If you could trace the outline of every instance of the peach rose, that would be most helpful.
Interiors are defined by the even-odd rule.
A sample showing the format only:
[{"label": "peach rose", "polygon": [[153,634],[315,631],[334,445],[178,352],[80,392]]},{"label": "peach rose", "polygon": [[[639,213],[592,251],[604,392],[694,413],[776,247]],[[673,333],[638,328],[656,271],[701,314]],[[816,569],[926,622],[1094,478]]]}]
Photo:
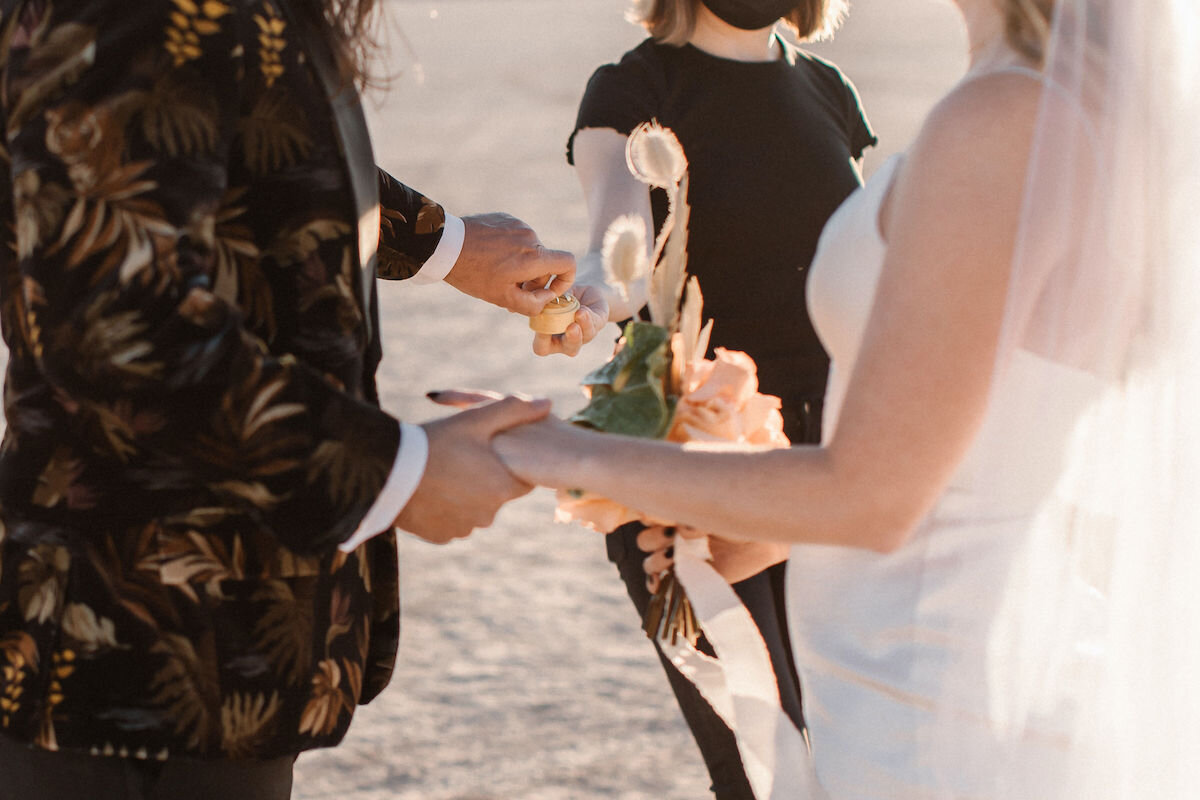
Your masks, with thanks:
[{"label": "peach rose", "polygon": [[671,523],[658,520],[597,495],[585,492],[560,490],[556,494],[557,505],[555,518],[557,522],[579,522],[589,529],[602,533],[608,533],[629,522],[640,521],[648,525],[666,525]]},{"label": "peach rose", "polygon": [[637,513],[606,498],[591,494],[565,490],[558,490],[557,495],[557,505],[555,516],[556,522],[566,522],[577,521],[591,530],[602,533],[611,532],[622,525],[640,519]]},{"label": "peach rose", "polygon": [[692,364],[682,377],[682,395],[678,401],[667,439],[676,442],[701,441],[742,443],[780,447],[787,447],[789,443],[782,430],[783,426],[779,398],[758,393],[757,364],[743,352],[716,348],[714,360],[701,360]]},{"label": "peach rose", "polygon": [[[774,447],[787,447],[790,443],[784,434],[779,398],[758,393],[757,365],[746,353],[716,348],[714,360],[701,359],[691,363],[678,379],[682,391],[666,439],[675,442],[729,442]],[[557,493],[556,522],[576,521],[597,532],[607,533],[629,522],[640,521],[648,525],[669,525],[673,522],[658,520],[594,494],[584,492],[561,490]],[[676,364],[681,363],[677,353]]]}]

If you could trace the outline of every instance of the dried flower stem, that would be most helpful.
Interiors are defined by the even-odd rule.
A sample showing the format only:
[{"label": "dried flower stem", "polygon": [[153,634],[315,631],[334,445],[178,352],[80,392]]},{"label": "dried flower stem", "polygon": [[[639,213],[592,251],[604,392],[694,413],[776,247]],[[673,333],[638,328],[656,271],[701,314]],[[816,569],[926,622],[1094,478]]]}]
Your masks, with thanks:
[{"label": "dried flower stem", "polygon": [[662,575],[658,591],[653,595],[644,620],[643,629],[650,638],[675,645],[681,637],[694,647],[699,639],[700,627],[698,619],[682,585],[671,568]]}]

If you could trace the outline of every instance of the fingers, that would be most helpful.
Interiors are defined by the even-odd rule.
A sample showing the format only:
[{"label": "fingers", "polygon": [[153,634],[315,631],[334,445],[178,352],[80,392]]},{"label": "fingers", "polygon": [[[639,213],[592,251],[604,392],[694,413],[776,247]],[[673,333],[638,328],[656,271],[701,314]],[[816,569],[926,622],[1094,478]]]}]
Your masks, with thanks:
[{"label": "fingers", "polygon": [[501,305],[511,311],[530,317],[535,316],[543,310],[545,306],[559,296],[554,290],[545,288],[527,289],[514,284],[506,289]]},{"label": "fingers", "polygon": [[529,400],[511,396],[499,400],[462,413],[470,416],[469,423],[473,430],[480,435],[489,438],[499,432],[523,425],[539,421],[547,417],[551,409],[551,401],[544,398]]},{"label": "fingers", "polygon": [[556,338],[549,334],[545,334],[535,333],[533,340],[532,347],[535,355],[541,357],[547,356],[557,352],[556,345]]},{"label": "fingers", "polygon": [[577,266],[575,257],[569,252],[542,248],[541,257],[544,263],[546,275],[555,275],[554,282],[548,287],[557,296],[566,293],[574,285]]},{"label": "fingers", "polygon": [[509,297],[513,309],[530,316],[540,312],[546,304],[569,291],[574,284],[577,263],[572,253],[547,248],[538,242],[528,253],[526,258],[519,260],[513,267],[514,271],[509,275],[511,282]]},{"label": "fingers", "polygon": [[572,357],[577,356],[586,340],[581,325],[577,323],[572,323],[563,334],[556,335],[544,334],[535,334],[533,341],[533,353],[538,356],[546,356],[559,353]]},{"label": "fingers", "polygon": [[578,322],[572,322],[559,340],[560,352],[570,357],[574,357],[578,355],[584,343],[584,337],[583,330]]},{"label": "fingers", "polygon": [[575,288],[577,298],[582,305],[576,314],[573,322],[564,333],[559,335],[535,334],[532,345],[534,354],[542,357],[558,353],[573,357],[577,356],[584,345],[592,341],[608,322],[608,307],[607,300],[595,287],[578,284]]},{"label": "fingers", "polygon": [[499,400],[489,400],[483,405],[443,419],[423,424],[429,447],[426,467],[415,493],[395,521],[399,527],[432,542],[443,542],[469,535],[473,530],[490,526],[501,505],[530,492],[531,484],[514,476],[497,455],[492,446],[493,434],[510,426],[542,419],[549,411],[549,401],[527,401],[513,396]]},{"label": "fingers", "polygon": [[461,408],[469,408],[487,402],[494,402],[502,399],[503,395],[495,392],[476,390],[444,390],[427,392],[426,397],[438,405]]},{"label": "fingers", "polygon": [[577,266],[575,256],[569,252],[545,247],[540,241],[536,241],[536,234],[530,229],[530,235],[534,237],[535,243],[532,249],[533,260],[530,264],[530,268],[535,268],[540,271],[531,275],[526,268],[518,278],[523,281],[537,280],[540,287],[545,287],[552,276],[555,280],[547,287],[555,292],[556,297],[569,290],[574,283]]},{"label": "fingers", "polygon": [[644,529],[637,535],[637,545],[640,550],[649,553],[669,547],[674,543],[676,527],[651,526]]},{"label": "fingers", "polygon": [[534,316],[552,299],[568,291],[575,281],[576,267],[574,256],[567,252],[549,249],[540,243],[535,232],[521,221],[506,214],[484,214],[463,218],[466,227],[463,248],[454,266],[446,276],[445,281],[467,294],[527,316]]},{"label": "fingers", "polygon": [[659,550],[652,553],[643,561],[643,567],[646,574],[656,576],[670,569],[674,562],[674,547],[669,547],[663,550]]},{"label": "fingers", "polygon": [[673,542],[675,534],[675,527],[650,526],[638,533],[637,546],[641,550],[650,554],[643,560],[643,569],[647,577],[647,588],[652,593],[657,592],[660,584],[660,575],[672,567],[674,552]]}]

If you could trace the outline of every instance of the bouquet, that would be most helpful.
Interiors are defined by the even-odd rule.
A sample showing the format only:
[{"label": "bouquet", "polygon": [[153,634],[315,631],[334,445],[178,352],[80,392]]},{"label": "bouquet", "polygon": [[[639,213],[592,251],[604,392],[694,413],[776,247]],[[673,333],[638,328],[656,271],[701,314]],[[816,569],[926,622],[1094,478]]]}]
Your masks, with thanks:
[{"label": "bouquet", "polygon": [[[590,402],[571,418],[571,422],[601,431],[680,442],[698,441],[748,443],[763,446],[786,447],[790,444],[783,432],[779,398],[758,393],[756,364],[747,354],[716,348],[714,360],[706,358],[713,322],[703,323],[703,299],[697,279],[687,275],[687,248],[689,219],[687,159],[672,131],[652,122],[639,126],[628,138],[626,154],[630,171],[641,181],[668,193],[669,213],[648,257],[645,223],[634,217],[617,218],[605,234],[603,259],[607,280],[625,296],[632,284],[648,277],[647,304],[651,321],[629,321],[612,359],[582,380]],[[700,629],[687,596],[671,570],[664,574],[647,612],[643,627],[649,636],[674,643],[680,636],[695,644]],[[580,490],[560,491],[556,519],[578,521],[605,534],[626,523],[671,524]]]}]

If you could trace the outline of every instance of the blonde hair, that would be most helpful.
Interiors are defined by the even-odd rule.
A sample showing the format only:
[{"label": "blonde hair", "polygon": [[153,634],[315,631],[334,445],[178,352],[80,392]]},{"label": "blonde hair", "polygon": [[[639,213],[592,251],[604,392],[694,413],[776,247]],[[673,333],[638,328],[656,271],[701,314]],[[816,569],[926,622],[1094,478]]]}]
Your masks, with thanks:
[{"label": "blonde hair", "polygon": [[1002,0],[1002,6],[1005,16],[1006,34],[1011,45],[1022,54],[1040,63],[1044,61],[1046,44],[1049,38],[1054,8],[1055,0]]},{"label": "blonde hair", "polygon": [[[698,0],[636,0],[627,15],[630,20],[643,26],[657,40],[667,44],[682,45],[688,41],[694,29]],[[802,41],[814,41],[829,37],[841,23],[847,12],[849,0],[798,0],[795,8],[783,17],[784,22],[795,31]]]}]

